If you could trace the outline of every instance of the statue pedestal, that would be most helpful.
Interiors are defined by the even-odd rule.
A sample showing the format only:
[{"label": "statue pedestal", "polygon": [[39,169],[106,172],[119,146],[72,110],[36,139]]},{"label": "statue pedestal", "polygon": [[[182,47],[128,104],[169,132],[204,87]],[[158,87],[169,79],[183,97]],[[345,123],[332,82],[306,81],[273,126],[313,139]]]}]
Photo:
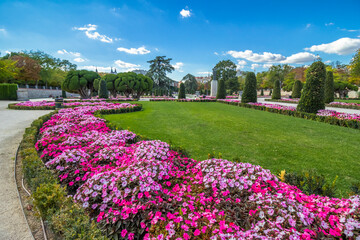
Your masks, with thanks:
[{"label": "statue pedestal", "polygon": [[215,97],[216,97],[217,93],[218,85],[218,81],[216,80],[212,80],[211,83],[211,91],[210,96]]}]

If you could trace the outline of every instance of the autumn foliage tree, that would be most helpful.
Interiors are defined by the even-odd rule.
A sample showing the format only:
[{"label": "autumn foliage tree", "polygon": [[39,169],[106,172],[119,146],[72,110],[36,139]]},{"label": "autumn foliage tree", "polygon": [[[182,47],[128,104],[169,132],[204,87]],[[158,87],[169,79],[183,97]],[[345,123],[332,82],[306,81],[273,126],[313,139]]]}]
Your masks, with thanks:
[{"label": "autumn foliage tree", "polygon": [[8,59],[16,62],[15,66],[20,69],[19,70],[19,71],[15,78],[16,79],[18,83],[33,84],[38,84],[39,79],[40,81],[40,77],[41,65],[35,60],[30,58],[30,57],[18,55],[14,55]]}]

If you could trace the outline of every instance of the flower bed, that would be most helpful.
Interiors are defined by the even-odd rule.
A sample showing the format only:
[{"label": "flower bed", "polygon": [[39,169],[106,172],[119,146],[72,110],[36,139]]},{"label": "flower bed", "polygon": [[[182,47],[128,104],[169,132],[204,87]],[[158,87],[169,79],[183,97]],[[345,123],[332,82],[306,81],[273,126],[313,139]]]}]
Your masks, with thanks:
[{"label": "flower bed", "polygon": [[300,99],[296,98],[292,99],[294,98],[283,98],[279,99],[265,99],[265,101],[277,102],[292,103],[298,103]]},{"label": "flower bed", "polygon": [[188,99],[182,99],[166,98],[153,98],[155,99],[150,99],[150,101],[168,101],[185,102],[216,102],[216,99],[210,98],[204,98]]},{"label": "flower bed", "polygon": [[240,97],[238,96],[226,96],[226,99],[238,99]]},{"label": "flower bed", "polygon": [[218,102],[231,103],[239,103],[242,101],[238,99],[217,99]]},{"label": "flower bed", "polygon": [[[114,109],[132,109],[132,105],[114,105],[105,106],[90,106],[62,109],[42,125],[36,147],[42,154],[42,159],[47,167],[51,169],[74,196],[74,200],[81,205],[90,216],[106,229],[109,236],[118,239],[270,239],[313,239],[336,238],[355,239],[360,233],[360,196],[353,196],[348,199],[331,198],[304,194],[297,188],[281,182],[268,170],[246,163],[235,163],[222,159],[210,159],[198,163],[171,150],[168,144],[160,141],[144,141],[136,142],[136,135],[128,131],[111,131],[102,119],[94,116],[94,112],[100,110],[110,111]],[[251,107],[266,107],[247,104]],[[274,108],[278,111],[286,110]]]},{"label": "flower bed", "polygon": [[314,120],[316,121],[328,123],[334,125],[348,127],[356,129],[360,129],[360,125],[359,114],[352,114],[340,113],[333,111],[330,113],[326,112],[326,114],[322,111],[316,114],[301,112],[296,111],[296,107],[280,105],[280,104],[255,103],[243,103],[227,101],[221,100],[220,103],[223,103],[242,107],[251,108],[264,111],[282,114],[285,115]]},{"label": "flower bed", "polygon": [[326,105],[326,106],[330,107],[347,108],[352,109],[356,109],[360,110],[360,104],[356,103],[352,103],[338,102],[332,102]]}]

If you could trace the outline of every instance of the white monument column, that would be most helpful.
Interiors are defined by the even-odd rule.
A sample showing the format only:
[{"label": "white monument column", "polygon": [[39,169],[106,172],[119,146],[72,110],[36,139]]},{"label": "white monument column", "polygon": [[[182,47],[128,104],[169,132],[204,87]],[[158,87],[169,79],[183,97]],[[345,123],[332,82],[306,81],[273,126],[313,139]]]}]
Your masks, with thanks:
[{"label": "white monument column", "polygon": [[213,72],[213,78],[211,82],[211,91],[210,96],[212,97],[216,97],[217,94],[218,84],[216,73],[216,69],[214,67]]}]

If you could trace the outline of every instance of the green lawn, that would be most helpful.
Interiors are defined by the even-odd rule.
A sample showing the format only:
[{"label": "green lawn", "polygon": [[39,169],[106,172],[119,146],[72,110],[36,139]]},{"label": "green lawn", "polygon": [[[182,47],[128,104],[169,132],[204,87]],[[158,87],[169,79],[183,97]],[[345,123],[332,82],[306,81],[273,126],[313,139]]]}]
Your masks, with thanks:
[{"label": "green lawn", "polygon": [[321,173],[332,179],[339,175],[338,185],[340,194],[344,196],[349,189],[350,183],[360,180],[360,130],[334,126],[324,123],[281,115],[257,110],[244,108],[218,103],[188,103],[166,102],[141,102],[145,110],[138,112],[115,115],[108,115],[103,117],[122,128],[127,129],[152,139],[159,139],[167,142],[172,141],[175,145],[184,147],[196,160],[205,160],[210,152],[222,153],[223,158],[231,160],[237,158],[244,162],[260,165],[276,173],[283,169],[290,171],[300,171],[304,169],[316,169]]},{"label": "green lawn", "polygon": [[350,100],[338,99],[333,100],[336,102],[341,102],[352,103],[356,103],[360,104],[360,100]]}]

